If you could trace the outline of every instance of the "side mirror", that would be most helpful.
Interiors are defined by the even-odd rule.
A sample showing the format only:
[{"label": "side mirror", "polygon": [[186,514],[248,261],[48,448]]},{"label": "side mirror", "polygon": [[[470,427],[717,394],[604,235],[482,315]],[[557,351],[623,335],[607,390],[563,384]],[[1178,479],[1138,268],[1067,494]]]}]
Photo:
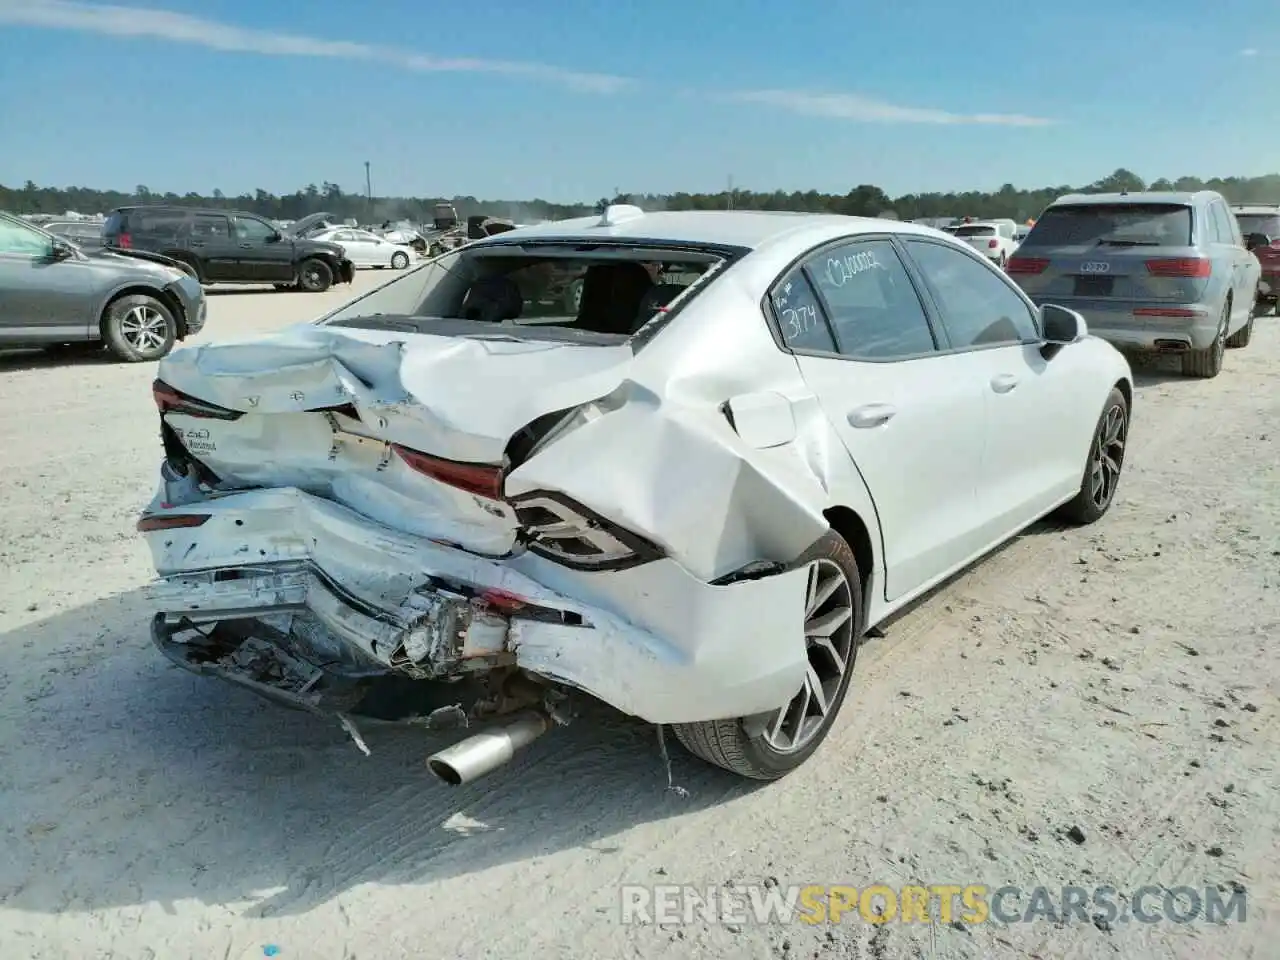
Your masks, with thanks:
[{"label": "side mirror", "polygon": [[1054,304],[1046,304],[1041,307],[1041,325],[1046,349],[1044,353],[1047,360],[1062,347],[1076,342],[1087,336],[1087,325],[1084,317],[1075,311]]},{"label": "side mirror", "polygon": [[67,244],[55,239],[52,244],[52,248],[49,257],[52,261],[57,262],[68,260],[74,257],[74,250]]},{"label": "side mirror", "polygon": [[1257,232],[1253,232],[1248,234],[1245,239],[1245,245],[1247,250],[1252,251],[1259,248],[1269,246],[1271,242],[1271,238],[1265,234]]},{"label": "side mirror", "polygon": [[274,232],[265,238],[265,242],[269,243],[273,243],[280,242],[283,236],[278,232]]}]

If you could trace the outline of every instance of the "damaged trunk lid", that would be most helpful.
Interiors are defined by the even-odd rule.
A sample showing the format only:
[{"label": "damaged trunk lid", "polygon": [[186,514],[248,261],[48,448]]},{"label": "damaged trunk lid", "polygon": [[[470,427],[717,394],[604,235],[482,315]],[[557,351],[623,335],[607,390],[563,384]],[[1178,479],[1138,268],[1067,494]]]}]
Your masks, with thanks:
[{"label": "damaged trunk lid", "polygon": [[[521,338],[507,330],[460,336],[307,324],[253,341],[203,345],[174,352],[161,362],[154,390],[171,447],[175,442],[217,479],[217,490],[291,486],[341,503],[387,526],[489,556],[505,556],[514,546],[518,523],[513,510],[501,499],[503,475],[525,456],[542,431],[575,409],[615,390],[625,379],[634,354],[627,344],[595,344]],[[181,490],[169,489],[166,501],[183,502]]]}]

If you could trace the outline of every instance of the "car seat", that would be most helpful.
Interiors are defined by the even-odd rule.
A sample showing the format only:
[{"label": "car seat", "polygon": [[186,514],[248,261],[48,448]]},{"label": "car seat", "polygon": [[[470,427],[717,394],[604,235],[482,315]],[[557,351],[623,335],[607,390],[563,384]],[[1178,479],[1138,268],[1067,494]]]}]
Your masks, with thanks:
[{"label": "car seat", "polygon": [[582,298],[576,328],[606,334],[631,335],[643,300],[655,286],[646,269],[637,262],[599,263],[589,267],[583,277]]},{"label": "car seat", "polygon": [[523,299],[518,284],[510,277],[503,274],[481,278],[472,284],[463,300],[462,315],[466,319],[488,323],[498,323],[519,318],[523,308]]}]

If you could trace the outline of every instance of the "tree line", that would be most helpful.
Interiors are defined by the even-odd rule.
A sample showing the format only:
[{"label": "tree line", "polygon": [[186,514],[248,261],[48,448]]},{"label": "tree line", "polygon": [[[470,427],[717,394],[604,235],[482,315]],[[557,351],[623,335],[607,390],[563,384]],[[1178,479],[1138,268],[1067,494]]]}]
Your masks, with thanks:
[{"label": "tree line", "polygon": [[1066,193],[1156,190],[1216,190],[1233,203],[1280,203],[1280,174],[1251,177],[1157,179],[1149,183],[1124,168],[1086,186],[1063,185],[1024,190],[1007,183],[995,192],[912,193],[892,198],[876,185],[858,185],[845,194],[828,194],[814,190],[761,192],[739,189],[717,193],[629,194],[601,198],[594,203],[564,204],[537,199],[525,201],[483,200],[470,196],[416,198],[372,197],[344,191],[337,183],[311,184],[290,194],[276,195],[262,189],[231,197],[216,189],[210,193],[157,193],[139,184],[132,193],[77,187],[41,187],[29,180],[20,188],[0,186],[0,209],[19,214],[104,213],[118,206],[143,203],[163,203],[243,210],[275,219],[294,219],[321,211],[371,224],[400,219],[429,223],[434,205],[442,200],[452,202],[460,217],[481,214],[527,222],[587,215],[611,203],[632,202],[648,210],[687,210],[720,209],[776,210],[892,217],[903,220],[944,217],[1011,218],[1021,221],[1036,217],[1054,199]]}]

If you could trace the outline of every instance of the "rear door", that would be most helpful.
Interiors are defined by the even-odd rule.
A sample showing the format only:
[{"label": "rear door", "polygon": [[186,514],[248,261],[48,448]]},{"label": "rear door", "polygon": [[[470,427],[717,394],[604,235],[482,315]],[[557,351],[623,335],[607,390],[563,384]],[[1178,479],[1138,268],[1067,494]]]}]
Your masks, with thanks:
[{"label": "rear door", "polygon": [[977,552],[977,486],[985,419],[983,385],[965,357],[941,353],[930,319],[893,243],[887,238],[851,238],[817,250],[778,281],[771,293],[772,308],[784,344],[794,353],[802,375],[819,400],[829,420],[872,495],[882,533],[886,600],[894,601],[936,580]]},{"label": "rear door", "polygon": [[954,357],[981,383],[986,413],[978,487],[978,512],[982,518],[981,548],[994,544],[1041,516],[1079,486],[1086,450],[1077,441],[1079,403],[1071,394],[1073,384],[1081,381],[1071,372],[1076,357],[1065,358],[1066,351],[1046,362],[1039,349],[1042,342],[1035,309],[1001,271],[946,243],[905,237],[902,243],[920,274],[941,318]]},{"label": "rear door", "polygon": [[239,267],[239,248],[232,235],[230,217],[220,214],[195,213],[192,217],[187,243],[194,255],[202,262],[204,279],[212,282],[238,279]]},{"label": "rear door", "polygon": [[1231,262],[1232,288],[1232,316],[1227,333],[1231,333],[1248,323],[1253,311],[1260,274],[1260,266],[1256,257],[1244,247],[1244,239],[1237,222],[1224,200],[1219,199],[1212,202],[1213,214],[1222,238],[1220,249],[1221,260]]}]

